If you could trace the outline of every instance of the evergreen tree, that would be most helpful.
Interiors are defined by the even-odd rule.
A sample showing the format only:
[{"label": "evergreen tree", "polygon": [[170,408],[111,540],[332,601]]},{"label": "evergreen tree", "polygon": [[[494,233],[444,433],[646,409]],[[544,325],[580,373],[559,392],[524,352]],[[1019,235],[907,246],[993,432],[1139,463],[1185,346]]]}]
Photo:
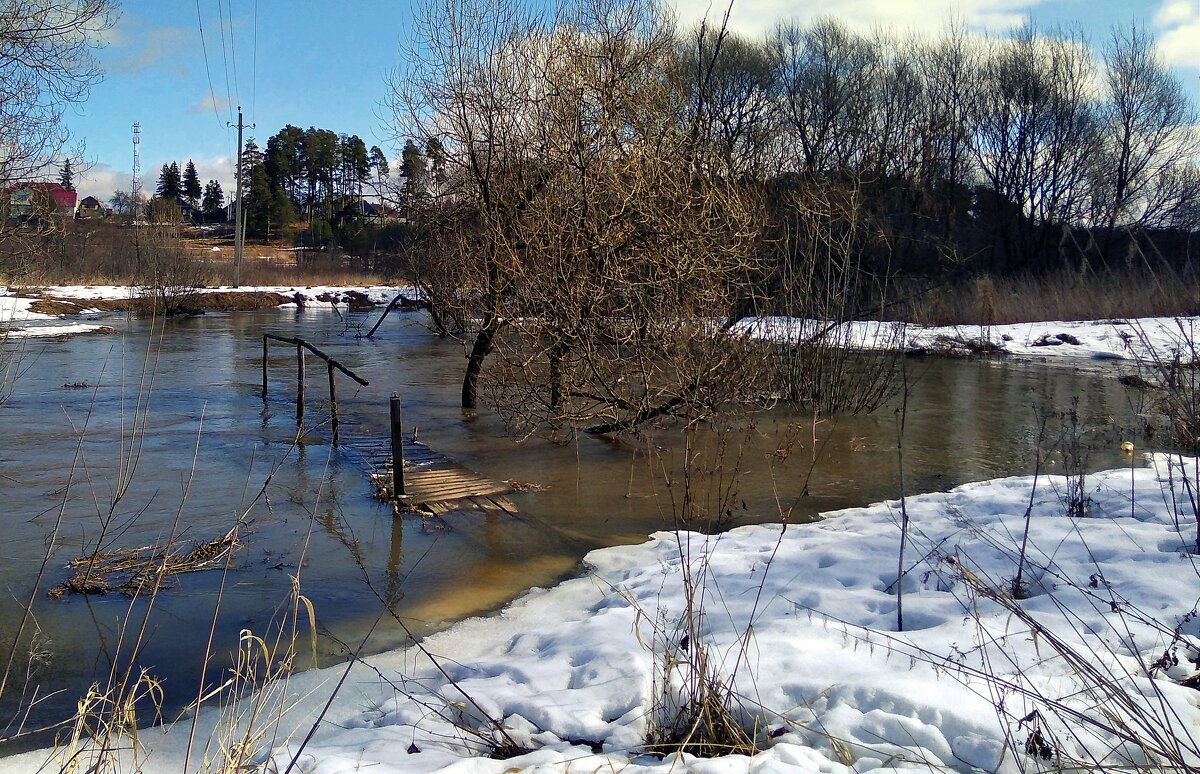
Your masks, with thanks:
[{"label": "evergreen tree", "polygon": [[444,147],[438,137],[430,137],[426,144],[425,154],[429,161],[434,196],[439,195],[446,176],[445,168],[446,164]]},{"label": "evergreen tree", "polygon": [[424,197],[427,191],[426,184],[427,168],[425,158],[421,151],[410,139],[402,150],[401,169],[401,174],[404,178],[404,193],[407,205],[411,207]]},{"label": "evergreen tree", "polygon": [[65,159],[60,173],[60,184],[65,190],[74,192],[76,190],[73,181],[73,170],[70,158]]},{"label": "evergreen tree", "polygon": [[214,221],[218,221],[223,219],[224,195],[221,185],[217,180],[210,180],[204,188],[202,200],[202,210],[207,220]]},{"label": "evergreen tree", "polygon": [[182,179],[182,193],[189,203],[196,207],[201,202],[202,190],[196,168],[192,160],[188,160]]},{"label": "evergreen tree", "polygon": [[242,158],[243,192],[246,208],[244,214],[247,234],[255,237],[269,239],[291,222],[294,216],[291,200],[279,184],[271,180],[264,155],[252,140],[247,142]]},{"label": "evergreen tree", "polygon": [[173,202],[182,196],[182,184],[180,170],[177,163],[173,162],[169,165],[164,164],[160,172],[156,190],[156,196]]},{"label": "evergreen tree", "polygon": [[381,180],[387,177],[390,171],[386,156],[382,150],[377,146],[372,146],[370,150],[370,165],[375,171],[376,177]]}]

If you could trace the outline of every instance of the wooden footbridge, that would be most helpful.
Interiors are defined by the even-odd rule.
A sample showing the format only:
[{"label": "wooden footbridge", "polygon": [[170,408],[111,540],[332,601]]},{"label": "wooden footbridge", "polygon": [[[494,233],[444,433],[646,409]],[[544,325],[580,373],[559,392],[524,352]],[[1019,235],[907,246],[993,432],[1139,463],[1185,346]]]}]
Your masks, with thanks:
[{"label": "wooden footbridge", "polygon": [[297,360],[297,425],[302,424],[304,416],[305,384],[305,352],[311,353],[325,362],[328,380],[333,443],[354,451],[364,462],[379,497],[395,502],[399,508],[441,515],[452,511],[469,509],[516,514],[517,508],[506,496],[514,491],[506,484],[488,479],[414,439],[404,441],[401,398],[393,393],[389,402],[389,442],[352,432],[342,445],[336,387],[335,372],[341,372],[362,386],[368,386],[368,382],[316,347],[301,338],[263,334],[262,399],[267,402],[269,342],[275,341],[295,347]]}]

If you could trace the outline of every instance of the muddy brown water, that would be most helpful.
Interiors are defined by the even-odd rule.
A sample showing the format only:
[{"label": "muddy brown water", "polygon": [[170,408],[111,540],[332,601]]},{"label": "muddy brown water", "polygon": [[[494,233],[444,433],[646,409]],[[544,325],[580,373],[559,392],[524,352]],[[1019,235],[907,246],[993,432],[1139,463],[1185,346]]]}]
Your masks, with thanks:
[{"label": "muddy brown water", "polygon": [[[205,642],[220,598],[210,676],[224,668],[242,630],[266,633],[278,619],[296,574],[318,618],[318,661],[342,660],[378,619],[383,595],[418,635],[463,617],[495,610],[530,587],[550,585],[578,571],[583,555],[594,548],[638,541],[674,523],[674,507],[662,479],[681,453],[678,434],[666,430],[639,444],[586,438],[570,446],[533,439],[517,445],[491,415],[465,416],[457,406],[464,348],[431,336],[420,313],[394,316],[373,340],[358,339],[342,318],[325,310],[217,314],[169,321],[160,337],[146,320],[109,317],[118,334],[25,343],[25,371],[0,409],[0,655],[6,660],[24,601],[31,596],[50,534],[62,512],[57,540],[34,603],[34,678],[39,700],[25,721],[27,728],[67,717],[89,685],[130,664],[134,631],[148,620],[134,663],[161,678],[169,711],[185,704],[196,694]],[[1137,441],[1139,394],[1116,383],[1115,373],[1004,362],[909,360],[910,393],[904,440],[905,482],[909,493],[945,489],[967,481],[1032,472],[1039,411],[1077,410],[1081,428],[1090,428],[1086,462],[1092,470],[1130,464],[1117,448],[1124,437]],[[347,436],[385,441],[387,398],[393,391],[403,396],[406,426],[418,428],[421,440],[489,477],[535,483],[537,490],[514,494],[519,519],[463,513],[440,520],[393,516],[391,507],[374,499],[360,454],[330,446],[328,428],[316,427],[295,444],[295,352],[274,346],[268,403],[259,398],[262,332],[305,337],[371,381],[366,389],[340,379],[339,394]],[[729,504],[735,523],[778,521],[782,508],[795,520],[897,496],[896,413],[894,404],[871,415],[821,421],[784,411],[763,412],[728,433],[729,448],[745,447],[742,478]],[[66,562],[103,542],[109,548],[160,545],[177,519],[184,539],[209,540],[227,531],[274,470],[266,495],[248,512],[250,527],[226,577],[215,570],[179,576],[152,603],[118,594],[48,599],[44,591],[68,578]],[[31,646],[26,637],[16,655],[15,675],[0,702],[0,725],[32,698],[20,689]],[[363,649],[370,653],[403,644],[405,633],[385,616]],[[326,377],[310,358],[308,421],[322,419]],[[126,478],[129,483],[107,528],[102,518]],[[145,416],[145,434],[137,440],[132,429]],[[1061,432],[1062,422],[1050,421],[1050,436]]]}]

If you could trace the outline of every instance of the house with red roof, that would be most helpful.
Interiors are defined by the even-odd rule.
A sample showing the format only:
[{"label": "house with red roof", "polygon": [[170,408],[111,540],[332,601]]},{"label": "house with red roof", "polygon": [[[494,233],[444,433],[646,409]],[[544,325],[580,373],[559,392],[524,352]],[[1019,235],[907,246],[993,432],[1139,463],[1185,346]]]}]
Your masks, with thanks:
[{"label": "house with red roof", "polygon": [[22,219],[43,215],[56,215],[62,217],[74,217],[77,204],[77,194],[73,191],[68,190],[58,183],[48,182],[34,182],[15,185],[7,190],[9,218]]}]

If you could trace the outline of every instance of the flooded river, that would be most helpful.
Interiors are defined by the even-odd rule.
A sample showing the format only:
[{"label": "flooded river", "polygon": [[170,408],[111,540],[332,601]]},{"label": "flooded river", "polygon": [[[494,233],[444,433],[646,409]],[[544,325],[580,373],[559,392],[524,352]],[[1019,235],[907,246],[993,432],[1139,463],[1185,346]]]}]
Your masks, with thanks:
[{"label": "flooded river", "polygon": [[[674,507],[662,479],[678,452],[676,434],[664,433],[640,445],[588,438],[569,446],[533,439],[517,445],[491,415],[466,416],[456,407],[464,358],[461,344],[435,339],[417,313],[390,317],[374,340],[358,339],[342,319],[328,310],[220,314],[169,321],[159,337],[147,320],[108,320],[120,333],[25,344],[23,374],[0,409],[0,584],[0,643],[8,649],[25,601],[34,595],[34,680],[40,691],[29,725],[63,718],[92,681],[104,683],[113,663],[128,665],[135,631],[148,621],[136,661],[162,679],[168,707],[180,707],[195,696],[202,652],[217,607],[216,652],[232,651],[241,630],[265,631],[289,596],[294,575],[317,613],[319,661],[330,663],[359,647],[386,598],[417,634],[467,615],[494,610],[529,587],[550,585],[577,571],[581,557],[592,548],[637,541],[674,523]],[[1129,464],[1117,447],[1139,427],[1137,394],[1105,375],[1024,364],[910,359],[910,393],[904,440],[905,484],[909,493],[943,489],[968,481],[1033,471],[1040,412],[1076,410],[1080,426],[1098,429],[1087,442],[1087,465],[1094,469]],[[296,440],[294,352],[284,345],[272,349],[270,400],[259,397],[262,332],[307,338],[371,382],[368,388],[339,380],[339,400],[347,436],[385,440],[388,395],[403,396],[406,427],[419,429],[420,440],[490,478],[534,483],[536,488],[513,495],[519,519],[461,512],[439,520],[394,515],[391,506],[375,500],[362,457],[351,448],[333,448],[324,425]],[[781,411],[764,412],[729,434],[731,445],[747,444],[741,480],[731,510],[739,523],[811,518],[815,513],[897,497],[896,411],[890,406],[870,416],[819,421]],[[225,533],[244,512],[249,525],[226,578],[220,570],[181,575],[152,603],[118,594],[48,598],[45,591],[68,578],[67,561],[90,551],[160,545],[175,524],[185,540],[209,540]],[[404,642],[402,628],[384,617],[364,648],[370,653]],[[326,393],[324,370],[309,367],[310,423],[322,420]],[[0,700],[3,723],[30,697],[10,688]],[[58,535],[37,594],[32,594],[55,524]],[[15,674],[24,674],[30,642],[17,651]],[[1046,434],[1061,435],[1063,423],[1054,418]]]}]

